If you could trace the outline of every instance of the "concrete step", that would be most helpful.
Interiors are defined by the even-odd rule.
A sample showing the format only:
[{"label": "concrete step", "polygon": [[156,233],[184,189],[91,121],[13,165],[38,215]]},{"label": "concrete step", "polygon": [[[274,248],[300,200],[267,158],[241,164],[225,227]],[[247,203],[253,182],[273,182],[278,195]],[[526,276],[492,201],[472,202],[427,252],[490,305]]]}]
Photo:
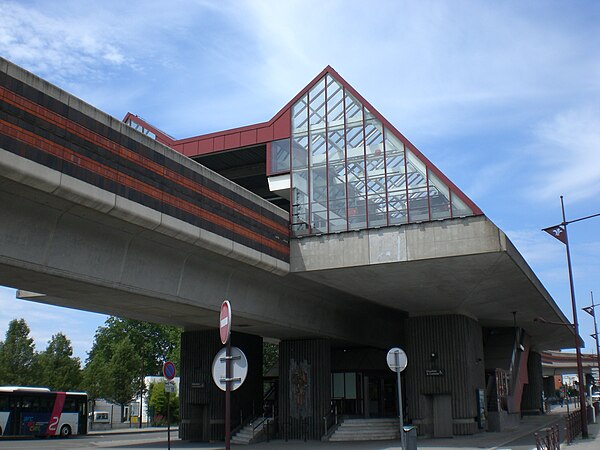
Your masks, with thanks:
[{"label": "concrete step", "polygon": [[398,420],[393,418],[385,418],[381,419],[349,419],[345,420],[330,438],[329,440],[334,442],[349,441],[388,440],[398,439],[399,434],[398,425]]}]

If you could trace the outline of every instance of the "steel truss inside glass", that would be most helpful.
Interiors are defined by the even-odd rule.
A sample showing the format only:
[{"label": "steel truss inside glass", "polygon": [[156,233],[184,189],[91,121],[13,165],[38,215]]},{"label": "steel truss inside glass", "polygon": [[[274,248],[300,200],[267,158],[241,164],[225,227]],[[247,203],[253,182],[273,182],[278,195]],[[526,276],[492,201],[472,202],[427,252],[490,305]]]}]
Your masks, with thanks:
[{"label": "steel truss inside glass", "polygon": [[473,211],[424,163],[390,130],[340,83],[328,73],[292,106],[292,139],[272,143],[272,147],[277,149],[272,168],[280,172],[288,162],[284,150],[290,148],[289,169],[291,173],[291,218],[293,235],[323,234],[473,215]]}]

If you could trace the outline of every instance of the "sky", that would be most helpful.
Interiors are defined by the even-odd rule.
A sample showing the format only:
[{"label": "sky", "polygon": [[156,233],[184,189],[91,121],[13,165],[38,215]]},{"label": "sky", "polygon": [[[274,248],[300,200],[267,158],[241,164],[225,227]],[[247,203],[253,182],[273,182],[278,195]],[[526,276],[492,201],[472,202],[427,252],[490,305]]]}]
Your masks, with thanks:
[{"label": "sky", "polygon": [[[600,2],[592,1],[378,1],[336,0],[268,1],[254,0],[140,1],[0,1],[0,55],[120,119],[131,111],[178,139],[269,120],[279,109],[329,64],[477,204],[490,219],[508,235],[568,318],[572,318],[565,247],[540,229],[562,222],[560,196],[564,196],[567,221],[600,212]],[[0,288],[0,340],[12,318],[25,318],[40,352],[52,335],[62,330],[72,341],[75,354],[85,361],[97,327],[103,324],[105,316],[15,300],[14,289]],[[600,216],[572,224],[568,228],[581,334],[585,339],[585,353],[595,352],[592,318],[580,309],[591,304],[591,291],[600,304]]]}]

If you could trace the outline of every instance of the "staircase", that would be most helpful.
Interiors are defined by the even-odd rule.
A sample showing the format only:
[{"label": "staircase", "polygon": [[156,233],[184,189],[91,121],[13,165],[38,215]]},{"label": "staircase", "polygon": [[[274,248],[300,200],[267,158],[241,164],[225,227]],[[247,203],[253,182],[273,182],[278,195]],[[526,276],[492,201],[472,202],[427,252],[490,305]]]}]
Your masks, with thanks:
[{"label": "staircase", "polygon": [[272,427],[273,419],[269,418],[259,418],[249,423],[241,429],[231,437],[231,443],[242,445],[247,445],[251,443],[255,443],[261,441],[265,436],[263,429],[267,421]]},{"label": "staircase", "polygon": [[334,433],[330,436],[329,441],[360,441],[383,440],[391,440],[399,438],[399,423],[397,418],[385,418],[381,419],[347,419],[343,421]]}]

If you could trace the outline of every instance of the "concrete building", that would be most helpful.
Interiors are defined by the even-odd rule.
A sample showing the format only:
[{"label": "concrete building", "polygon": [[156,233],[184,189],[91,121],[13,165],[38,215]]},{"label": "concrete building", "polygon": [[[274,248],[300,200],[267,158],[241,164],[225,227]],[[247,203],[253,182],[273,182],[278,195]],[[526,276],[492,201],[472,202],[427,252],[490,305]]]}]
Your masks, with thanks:
[{"label": "concrete building", "polygon": [[395,376],[385,364],[385,354],[392,345],[404,348],[409,362],[403,376],[405,422],[416,425],[420,434],[441,437],[501,429],[519,419],[521,412],[542,410],[542,350],[572,347],[575,337],[569,327],[553,327],[533,319],[569,323],[514,245],[469,198],[330,66],[321,72],[268,122],[177,140],[132,113],[118,121],[15,66],[0,59],[2,113],[0,135],[0,193],[8,211],[0,224],[13,237],[0,242],[0,283],[42,293],[31,300],[182,326],[180,437],[197,441],[223,438],[223,395],[210,380],[212,359],[221,346],[217,331],[219,305],[228,298],[233,308],[233,344],[246,352],[250,370],[244,385],[233,395],[233,427],[263,411],[262,339],[279,342],[277,421],[280,431],[289,439],[322,439],[337,419],[396,416]]}]

